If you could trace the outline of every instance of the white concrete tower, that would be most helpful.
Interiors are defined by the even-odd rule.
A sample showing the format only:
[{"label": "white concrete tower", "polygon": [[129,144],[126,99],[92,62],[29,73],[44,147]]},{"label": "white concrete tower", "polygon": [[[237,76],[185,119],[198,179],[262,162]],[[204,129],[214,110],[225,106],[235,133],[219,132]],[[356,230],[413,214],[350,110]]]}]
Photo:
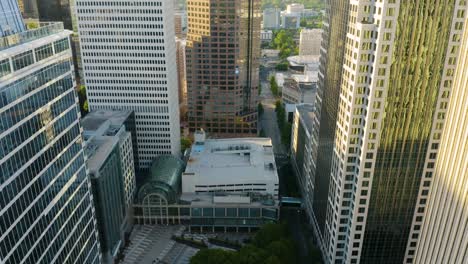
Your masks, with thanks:
[{"label": "white concrete tower", "polygon": [[[433,0],[408,1],[392,0],[331,0],[325,25],[324,46],[321,56],[320,78],[316,106],[320,127],[317,141],[317,166],[313,173],[315,183],[314,204],[314,214],[319,241],[326,263],[378,263],[382,264],[413,263],[415,251],[426,207],[428,191],[432,181],[436,156],[438,151],[450,93],[457,63],[461,37],[467,12],[467,0],[447,0],[442,2]],[[325,189],[328,193],[321,197],[318,193]],[[334,133],[334,138],[330,140],[330,132]],[[329,180],[323,185],[323,179]]]},{"label": "white concrete tower", "polygon": [[173,154],[178,155],[180,151],[180,137],[175,35],[174,30],[174,10],[173,1],[153,0],[106,0],[102,1],[84,0],[76,0],[76,8],[84,76],[90,111],[98,109],[125,109],[134,110],[136,122],[138,157],[140,169],[148,168],[155,157],[164,154]]},{"label": "white concrete tower", "polygon": [[414,262],[420,264],[451,263],[468,263],[468,256],[467,252],[468,246],[468,99],[468,30],[465,26],[459,58],[448,107],[447,115],[438,152],[433,175],[433,182],[428,194],[427,207],[418,242]]}]

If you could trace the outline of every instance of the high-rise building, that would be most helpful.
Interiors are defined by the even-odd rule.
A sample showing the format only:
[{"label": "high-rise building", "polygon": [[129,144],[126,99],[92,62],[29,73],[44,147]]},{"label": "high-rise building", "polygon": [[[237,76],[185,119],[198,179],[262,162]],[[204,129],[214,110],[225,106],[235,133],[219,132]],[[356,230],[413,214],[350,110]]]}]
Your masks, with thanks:
[{"label": "high-rise building", "polygon": [[306,28],[302,29],[300,33],[299,48],[299,54],[300,56],[307,55],[320,55],[320,51],[322,38],[322,33],[323,33],[322,29],[304,29]]},{"label": "high-rise building", "polygon": [[114,263],[120,250],[125,246],[125,235],[130,233],[132,225],[132,206],[136,188],[132,141],[132,123],[135,117],[131,111],[99,111],[88,113],[81,123],[84,129],[85,151],[87,158],[87,167],[90,176],[97,219],[103,263]]},{"label": "high-rise building", "polygon": [[434,165],[444,121],[467,9],[465,0],[451,0],[442,2],[427,0],[420,4],[410,1],[358,1],[330,0],[327,9],[316,106],[312,155],[314,159],[311,178],[314,184],[312,220],[326,263],[411,263],[425,210],[428,189],[433,175]]},{"label": "high-rise building", "polygon": [[201,1],[188,1],[187,5],[188,19],[188,30],[186,50],[186,60],[188,96],[188,117],[190,133],[202,128],[214,137],[235,137],[257,135],[257,112],[256,107],[259,82],[260,28],[261,17],[259,1],[249,0],[236,0],[227,2],[219,0],[203,0]]},{"label": "high-rise building", "polygon": [[65,28],[71,30],[73,29],[72,22],[72,15],[70,7],[73,0],[22,0],[25,1],[33,1],[38,3],[36,5],[39,12],[39,19],[44,22],[49,21],[63,21]]},{"label": "high-rise building", "polygon": [[[100,252],[89,180],[86,172],[78,110],[69,37],[71,32],[63,29],[63,23],[39,24],[39,28],[25,32],[20,20],[15,20],[15,27],[9,27],[16,35],[3,35],[0,41],[0,264],[23,263],[100,263]],[[0,0],[0,17],[4,19],[5,3],[10,1]],[[12,18],[20,17],[17,7],[9,10]],[[1,29],[5,28],[5,20],[1,20]]]},{"label": "high-rise building", "polygon": [[175,33],[176,37],[179,38],[185,38],[186,33],[187,29],[187,16],[185,11],[175,11],[174,17]]},{"label": "high-rise building", "polygon": [[[37,0],[17,0],[19,5],[20,10],[23,17],[27,19],[38,19],[39,17],[38,7],[37,4]],[[60,20],[55,20],[58,21]]]},{"label": "high-rise building", "polygon": [[276,29],[280,27],[281,20],[280,17],[280,10],[277,8],[267,8],[263,10],[263,28],[266,29]]},{"label": "high-rise building", "polygon": [[[16,0],[2,0],[0,3],[0,37],[4,37],[15,34],[20,32],[25,31],[26,27],[22,19],[21,13],[17,10],[19,10],[18,4]],[[6,46],[6,44],[1,43],[2,46]],[[6,39],[2,40],[6,42]]]},{"label": "high-rise building", "polygon": [[185,49],[186,45],[186,41],[183,39],[176,38],[176,56],[177,68],[178,84],[179,104],[181,113],[181,117],[185,115],[187,106],[187,93],[186,74]]},{"label": "high-rise building", "polygon": [[156,156],[164,154],[171,154],[178,155],[180,151],[180,138],[177,71],[176,60],[176,49],[174,32],[173,1],[148,0],[137,0],[130,3],[123,1],[109,0],[102,2],[92,2],[81,0],[77,0],[76,4],[78,27],[84,76],[90,111],[101,109],[123,109],[135,111],[139,168],[147,170]]},{"label": "high-rise building", "polygon": [[446,121],[442,132],[440,145],[435,164],[432,183],[430,188],[422,191],[428,192],[427,204],[423,223],[419,225],[421,229],[414,259],[414,263],[422,264],[437,263],[468,263],[468,239],[468,208],[467,204],[468,190],[468,101],[468,29],[465,25],[460,52],[447,111]]}]

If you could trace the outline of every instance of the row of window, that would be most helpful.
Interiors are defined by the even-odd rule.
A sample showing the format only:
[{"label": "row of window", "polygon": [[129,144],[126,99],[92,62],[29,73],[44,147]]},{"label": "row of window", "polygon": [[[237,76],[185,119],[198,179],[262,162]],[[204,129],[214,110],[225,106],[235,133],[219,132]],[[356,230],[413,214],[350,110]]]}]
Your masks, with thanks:
[{"label": "row of window", "polygon": [[[15,101],[19,98],[24,96],[50,81],[55,79],[60,76],[66,73],[71,71],[71,63],[69,59],[67,59],[53,64],[43,68],[25,77],[7,85],[3,87],[0,93],[0,109],[7,105]],[[70,88],[73,86],[66,86],[63,88]],[[64,78],[71,78],[69,76]]]},{"label": "row of window", "polygon": [[100,7],[109,6],[116,6],[133,7],[142,6],[146,7],[151,6],[162,6],[162,2],[154,1],[83,1],[79,0],[76,4],[78,6]]},{"label": "row of window", "polygon": [[[121,63],[119,62],[126,63],[136,63],[140,62],[142,58],[147,59],[145,58],[157,57],[164,58],[166,53],[161,53],[148,51],[143,53],[130,51],[126,50],[125,52],[116,52],[111,50],[109,51],[101,51],[85,52],[87,51],[82,52],[83,59],[85,63]],[[133,60],[120,60],[121,57],[133,57]],[[106,59],[97,59],[101,57]],[[161,48],[164,50],[164,47]]]}]

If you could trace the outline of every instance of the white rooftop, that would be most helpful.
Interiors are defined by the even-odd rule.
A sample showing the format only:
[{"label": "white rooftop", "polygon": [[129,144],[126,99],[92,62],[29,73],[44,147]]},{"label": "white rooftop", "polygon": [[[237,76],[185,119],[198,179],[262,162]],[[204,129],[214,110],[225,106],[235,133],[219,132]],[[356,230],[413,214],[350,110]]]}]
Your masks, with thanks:
[{"label": "white rooftop", "polygon": [[263,183],[267,193],[273,190],[278,183],[278,178],[271,139],[267,138],[234,138],[232,139],[207,139],[196,142],[192,147],[189,159],[183,176],[182,183],[183,192],[194,192],[198,190],[197,186],[210,189],[231,189],[227,186],[236,186],[240,188],[247,188],[258,189]]}]

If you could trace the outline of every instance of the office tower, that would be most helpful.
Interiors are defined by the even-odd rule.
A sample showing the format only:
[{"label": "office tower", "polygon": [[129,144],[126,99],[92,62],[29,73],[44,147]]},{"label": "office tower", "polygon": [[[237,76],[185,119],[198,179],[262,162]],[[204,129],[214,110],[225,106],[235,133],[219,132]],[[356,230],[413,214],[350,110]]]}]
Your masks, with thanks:
[{"label": "office tower", "polygon": [[39,13],[39,17],[40,21],[44,22],[49,21],[63,21],[65,29],[73,30],[72,21],[72,15],[70,7],[73,0],[22,0],[25,1],[37,1],[37,6]]},{"label": "office tower", "polygon": [[132,206],[136,188],[132,141],[132,132],[131,128],[134,121],[134,114],[130,111],[100,111],[88,113],[81,121],[84,130],[85,152],[87,159],[87,166],[90,176],[97,218],[101,249],[103,256],[103,263],[114,263],[120,250],[125,246],[125,234],[131,231]]},{"label": "office tower", "polygon": [[39,17],[38,7],[37,4],[37,0],[17,0],[18,2],[21,13],[24,18],[38,19]]},{"label": "office tower", "polygon": [[[2,0],[0,3],[0,37],[4,37],[15,34],[20,32],[25,31],[25,26],[21,16],[21,14],[18,10],[18,3],[14,0]],[[6,45],[3,42],[2,45]]]},{"label": "office tower", "polygon": [[280,27],[280,21],[281,23],[280,16],[280,10],[277,8],[267,8],[263,10],[263,28],[266,29],[276,29]]},{"label": "office tower", "polygon": [[[0,239],[0,264],[23,263],[100,263],[99,246],[89,180],[86,172],[74,79],[69,38],[71,32],[64,30],[61,22],[51,24],[40,24],[38,29],[26,31],[19,24],[14,31],[16,35],[3,36],[0,40]],[[1,0],[0,17],[3,17],[5,0]],[[19,11],[16,6],[13,11],[19,16]]]},{"label": "office tower", "polygon": [[465,25],[457,68],[455,74],[443,131],[433,173],[433,181],[429,190],[422,190],[429,192],[427,199],[426,213],[422,224],[416,252],[413,263],[468,263],[468,239],[468,208],[467,204],[468,188],[468,100],[468,29]]},{"label": "office tower", "polygon": [[185,11],[177,10],[174,15],[175,34],[177,38],[185,38],[185,37],[187,30],[187,15]]},{"label": "office tower", "polygon": [[312,179],[314,183],[313,203],[314,211],[312,217],[322,251],[328,263],[411,263],[426,203],[427,193],[420,186],[421,181],[430,185],[436,154],[438,149],[460,43],[461,34],[467,9],[466,1],[451,0],[442,2],[427,0],[422,2],[385,0],[377,2],[331,0],[327,10],[319,79],[319,86],[316,103],[316,120],[321,123],[314,126],[314,165]]},{"label": "office tower", "polygon": [[188,19],[188,30],[186,50],[186,60],[188,96],[189,107],[188,111],[189,127],[191,134],[198,129],[204,129],[213,137],[235,137],[257,135],[257,98],[259,82],[260,32],[260,24],[261,18],[259,1],[249,0],[237,0],[228,2],[217,0],[204,0],[202,1],[188,1],[187,5]]},{"label": "office tower", "polygon": [[148,169],[152,161],[157,155],[170,154],[178,155],[180,151],[180,139],[177,72],[176,59],[176,49],[174,32],[173,1],[139,0],[129,2],[110,0],[102,2],[92,2],[81,0],[77,0],[76,5],[78,26],[84,75],[84,83],[87,88],[87,94],[90,111],[101,109],[111,109],[131,110],[135,111],[138,155],[139,164],[137,169]]},{"label": "office tower", "polygon": [[307,29],[303,28],[300,33],[299,48],[299,54],[300,56],[307,55],[320,55],[320,51],[322,38],[322,33],[323,33],[322,29]]},{"label": "office tower", "polygon": [[187,105],[187,95],[186,72],[186,64],[185,59],[186,61],[185,55],[186,41],[183,39],[176,38],[176,55],[177,69],[178,85],[179,107],[180,105],[181,116],[185,116]]}]

